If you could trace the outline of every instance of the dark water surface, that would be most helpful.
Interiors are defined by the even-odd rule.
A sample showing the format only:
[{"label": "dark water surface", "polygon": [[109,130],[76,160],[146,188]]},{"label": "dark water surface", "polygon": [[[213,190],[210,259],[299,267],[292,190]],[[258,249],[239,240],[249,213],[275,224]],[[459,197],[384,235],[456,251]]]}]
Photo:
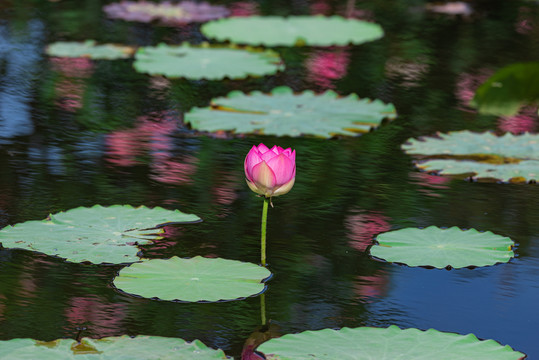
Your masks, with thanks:
[{"label": "dark water surface", "polygon": [[[297,149],[297,181],[291,193],[275,199],[268,220],[268,262],[274,276],[265,295],[267,316],[281,334],[326,328],[394,325],[478,335],[482,339],[494,339],[527,354],[530,359],[539,358],[538,325],[539,315],[539,188],[533,184],[475,183],[420,173],[414,169],[413,160],[399,149],[407,138],[454,130],[535,131],[538,119],[510,120],[477,114],[466,105],[477,85],[496,69],[514,62],[539,60],[539,6],[533,2],[505,1],[472,1],[475,12],[468,16],[437,14],[425,10],[426,1],[360,1],[357,15],[383,25],[387,36],[372,43],[338,49],[278,48],[288,68],[275,76],[244,80],[204,81],[172,80],[135,73],[130,60],[104,61],[69,61],[47,57],[43,51],[46,44],[60,40],[94,40],[141,46],[204,40],[196,25],[175,28],[108,20],[100,9],[107,1],[3,0],[0,4],[0,226],[45,218],[48,214],[81,206],[122,204],[159,206],[199,215],[204,223],[167,228],[167,238],[142,250],[146,257],[213,256],[258,263],[261,201],[245,186],[242,161],[252,145],[261,142]],[[209,346],[222,348],[228,355],[239,357],[244,342],[261,323],[260,296],[227,303],[187,304],[135,298],[115,291],[110,282],[121,267],[74,264],[40,254],[0,249],[0,340],[27,337],[43,340],[76,336],[78,326],[87,328],[83,336],[96,337],[144,334],[199,339]],[[181,125],[182,114],[194,106],[207,106],[210,99],[235,89],[268,91],[282,84],[297,90],[331,88],[343,95],[355,92],[362,97],[378,98],[396,105],[399,119],[361,137],[334,139],[208,136],[197,134]],[[506,264],[474,269],[444,270],[406,267],[374,261],[364,251],[375,235],[389,230],[430,225],[488,230],[515,240],[517,257]],[[328,13],[340,13],[346,2],[258,1],[261,14],[310,14],[326,2]]]}]

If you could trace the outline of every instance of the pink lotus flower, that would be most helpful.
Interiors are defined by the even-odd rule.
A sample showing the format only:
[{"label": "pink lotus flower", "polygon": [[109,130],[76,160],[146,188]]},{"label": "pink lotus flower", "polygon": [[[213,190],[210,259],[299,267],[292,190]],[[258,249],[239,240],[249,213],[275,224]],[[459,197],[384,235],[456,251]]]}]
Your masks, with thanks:
[{"label": "pink lotus flower", "polygon": [[253,146],[245,158],[244,166],[247,183],[250,189],[257,193],[266,197],[279,196],[289,192],[294,184],[296,172],[295,155],[295,150],[291,150],[290,148],[284,149],[278,146],[274,146],[270,149],[261,143],[257,146]]}]

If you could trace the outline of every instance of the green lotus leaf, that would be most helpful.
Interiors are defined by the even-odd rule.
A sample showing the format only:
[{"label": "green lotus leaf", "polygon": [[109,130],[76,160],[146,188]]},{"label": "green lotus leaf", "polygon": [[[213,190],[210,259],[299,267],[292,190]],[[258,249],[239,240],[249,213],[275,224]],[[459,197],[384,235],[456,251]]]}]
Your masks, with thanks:
[{"label": "green lotus leaf", "polygon": [[128,205],[117,205],[106,207],[96,205],[90,208],[81,207],[50,215],[47,219],[39,221],[28,221],[3,228],[0,232],[0,243],[7,248],[17,248],[35,251],[54,256],[58,256],[72,262],[113,263],[123,263],[139,261],[137,245],[151,244],[153,239],[158,238],[156,226],[166,223],[175,223],[196,222],[200,220],[196,215],[182,213],[178,210],[168,210],[158,207],[151,209],[143,206],[135,208]]},{"label": "green lotus leaf", "polygon": [[133,47],[110,44],[97,45],[94,40],[88,40],[84,42],[62,42],[62,41],[53,43],[47,46],[46,53],[51,56],[62,57],[86,57],[94,59],[102,59],[106,60],[123,59],[132,57],[135,50]]},{"label": "green lotus leaf", "polygon": [[357,328],[343,328],[339,330],[327,329],[315,331],[307,331],[297,334],[288,334],[278,338],[271,339],[259,346],[257,350],[265,354],[268,360],[327,360],[331,359],[354,360],[413,360],[429,359],[460,360],[464,359],[485,360],[515,360],[523,358],[524,354],[513,350],[509,345],[503,346],[493,340],[479,340],[474,334],[462,335],[454,333],[446,333],[431,329],[424,331],[415,328],[401,329],[393,325],[386,328],[361,327]]},{"label": "green lotus leaf", "polygon": [[354,94],[344,97],[339,97],[333,90],[318,95],[311,91],[305,91],[296,95],[289,87],[276,87],[269,95],[256,91],[246,94],[235,90],[224,97],[213,99],[209,108],[193,108],[184,118],[185,123],[191,124],[192,128],[202,131],[214,132],[219,130],[230,131],[237,133],[252,133],[281,136],[292,136],[311,135],[328,138],[337,135],[355,135],[369,131],[380,124],[384,118],[393,119],[397,116],[393,104],[384,104],[381,100],[360,99]]},{"label": "green lotus leaf", "polygon": [[249,76],[260,76],[274,74],[278,71],[283,69],[279,55],[271,50],[240,49],[231,47],[210,47],[206,46],[192,47],[186,43],[179,46],[171,46],[164,44],[160,44],[156,47],[140,47],[135,55],[134,68],[139,72],[147,73],[151,75],[164,75],[171,78],[177,78],[219,80],[226,78],[235,79],[245,78]]},{"label": "green lotus leaf", "polygon": [[226,18],[208,22],[201,27],[201,32],[208,37],[222,42],[227,41],[239,44],[274,46],[296,46],[300,45],[317,46],[326,46],[356,44],[360,44],[382,38],[384,33],[380,25],[355,19],[348,19],[337,16],[326,17],[322,16],[293,16],[289,17],[265,16],[252,16],[248,17],[240,17]]},{"label": "green lotus leaf", "polygon": [[173,300],[191,302],[212,302],[226,300],[233,300],[248,297],[262,292],[265,288],[263,281],[271,275],[270,271],[264,267],[249,263],[219,258],[205,258],[198,256],[189,259],[174,257],[167,259],[152,259],[133,264],[128,267],[122,269],[114,280],[114,285],[124,292],[147,298],[157,298],[163,300]]},{"label": "green lotus leaf", "polygon": [[172,338],[153,336],[142,336],[130,337],[125,335],[117,337],[108,337],[99,339],[83,338],[78,342],[72,339],[59,339],[49,342],[45,342],[24,338],[19,338],[0,342],[0,359],[5,360],[37,359],[42,360],[132,360],[137,359],[152,360],[174,360],[178,359],[193,360],[206,360],[229,359],[222,350],[215,350],[208,347],[198,340],[190,342],[177,338]]},{"label": "green lotus leaf", "polygon": [[403,263],[409,266],[431,266],[437,268],[461,268],[471,266],[485,266],[508,262],[515,255],[512,250],[514,242],[509,238],[497,235],[489,231],[485,232],[480,232],[474,229],[462,230],[457,227],[442,229],[435,226],[431,226],[423,229],[413,228],[406,228],[381,234],[376,239],[376,244],[370,248],[370,255],[391,262]]},{"label": "green lotus leaf", "polygon": [[471,104],[478,108],[479,112],[487,114],[502,115],[515,115],[523,105],[536,104],[539,102],[539,62],[531,62],[529,63],[518,63],[507,66],[499,70],[477,89]]},{"label": "green lotus leaf", "polygon": [[502,136],[497,136],[489,132],[481,133],[475,133],[467,131],[460,131],[419,139],[410,139],[401,147],[405,152],[412,155],[417,155],[428,160],[416,163],[417,167],[429,171],[438,171],[443,175],[472,174],[472,177],[477,179],[490,178],[505,181],[518,182],[535,180],[539,179],[539,135],[526,133],[519,135],[507,133]]}]

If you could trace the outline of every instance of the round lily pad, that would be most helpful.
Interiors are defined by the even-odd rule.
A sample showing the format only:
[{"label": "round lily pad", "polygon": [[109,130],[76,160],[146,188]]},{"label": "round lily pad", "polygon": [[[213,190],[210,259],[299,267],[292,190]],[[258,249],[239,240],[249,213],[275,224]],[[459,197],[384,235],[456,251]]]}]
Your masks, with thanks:
[{"label": "round lily pad", "polygon": [[284,68],[278,54],[270,50],[240,49],[233,47],[211,47],[207,46],[193,47],[186,43],[179,46],[170,46],[162,43],[155,47],[140,47],[135,55],[134,68],[139,72],[147,73],[151,75],[164,75],[170,78],[177,78],[219,80],[226,78],[235,79],[245,78],[249,76],[256,76],[271,75]]},{"label": "round lily pad", "polygon": [[401,147],[406,153],[418,156],[422,161],[417,162],[415,166],[428,171],[436,171],[443,175],[472,174],[472,178],[479,179],[487,178],[515,182],[529,181],[539,179],[539,135],[526,133],[519,135],[507,133],[502,136],[497,136],[490,132],[480,133],[475,133],[467,131],[460,131],[419,139],[410,139]]},{"label": "round lily pad", "polygon": [[142,336],[130,337],[125,335],[117,337],[108,337],[99,339],[83,338],[78,342],[72,339],[59,339],[48,342],[44,342],[32,339],[20,338],[4,341],[0,341],[0,358],[6,360],[34,359],[45,360],[89,360],[93,359],[106,360],[158,359],[163,360],[174,360],[178,359],[193,360],[206,360],[229,359],[222,350],[211,349],[198,340],[187,342],[183,339],[152,336]]},{"label": "round lily pad", "polygon": [[292,136],[311,135],[328,138],[337,135],[355,135],[369,131],[380,124],[383,119],[393,119],[397,116],[393,104],[386,104],[379,100],[360,99],[354,94],[344,97],[339,97],[337,93],[330,91],[318,95],[311,91],[305,91],[296,95],[289,87],[276,87],[269,95],[256,91],[246,94],[236,90],[223,97],[213,99],[210,106],[206,108],[194,108],[185,115],[184,121],[197,130],[212,132],[221,130],[239,133],[251,133],[282,136]]},{"label": "round lily pad", "polygon": [[157,298],[163,300],[193,302],[211,302],[244,298],[261,293],[265,288],[264,280],[270,277],[271,272],[264,267],[249,263],[219,258],[206,258],[197,256],[189,259],[174,257],[167,259],[152,259],[133,264],[128,267],[122,269],[114,280],[114,285],[124,292],[147,298]]},{"label": "round lily pad", "polygon": [[423,229],[409,228],[383,233],[376,238],[376,244],[371,247],[369,255],[391,262],[403,263],[409,266],[431,266],[437,268],[461,268],[471,266],[485,266],[508,262],[514,255],[512,249],[514,245],[513,241],[509,238],[497,235],[489,231],[481,232],[474,229],[462,230],[457,227],[442,229],[435,226],[431,226]]},{"label": "round lily pad", "polygon": [[274,46],[297,46],[301,45],[316,46],[326,46],[356,44],[360,44],[382,38],[384,33],[380,25],[355,19],[349,19],[337,16],[326,17],[322,16],[292,16],[288,17],[268,16],[252,16],[248,17],[239,17],[227,18],[209,22],[201,26],[201,31],[208,37],[222,42],[227,41],[239,44]]},{"label": "round lily pad", "polygon": [[49,56],[66,57],[85,57],[95,59],[113,60],[116,59],[124,59],[132,57],[135,51],[135,48],[127,46],[112,44],[98,44],[93,40],[87,40],[83,42],[56,42],[48,45],[45,51]]},{"label": "round lily pad", "polygon": [[149,208],[143,206],[135,208],[129,205],[117,205],[106,207],[96,205],[90,208],[81,207],[50,215],[47,219],[39,221],[28,221],[3,228],[0,232],[0,243],[7,248],[17,248],[35,251],[54,256],[58,256],[72,262],[111,263],[125,263],[141,260],[137,255],[139,251],[137,245],[151,244],[158,236],[156,226],[163,224],[197,222],[201,219],[195,215],[182,213],[178,210],[167,210],[159,207]]},{"label": "round lily pad", "polygon": [[164,25],[174,26],[194,22],[204,22],[224,17],[229,15],[229,11],[226,7],[222,6],[211,5],[206,2],[183,1],[179,3],[173,3],[166,1],[156,3],[145,1],[120,1],[122,2],[113,3],[106,5],[102,8],[109,18],[121,19],[129,21],[146,22],[156,21]]},{"label": "round lily pad", "polygon": [[523,358],[525,354],[515,351],[509,345],[503,346],[493,340],[479,340],[474,334],[462,335],[454,333],[446,333],[431,329],[424,331],[415,328],[401,329],[393,325],[386,328],[361,327],[357,328],[343,328],[339,330],[327,329],[315,331],[307,331],[297,334],[288,334],[281,337],[268,340],[259,346],[257,350],[265,354],[268,360],[313,360],[317,359],[376,360],[395,360],[400,359],[429,360],[433,359],[456,360],[468,359],[481,360],[515,360]]}]

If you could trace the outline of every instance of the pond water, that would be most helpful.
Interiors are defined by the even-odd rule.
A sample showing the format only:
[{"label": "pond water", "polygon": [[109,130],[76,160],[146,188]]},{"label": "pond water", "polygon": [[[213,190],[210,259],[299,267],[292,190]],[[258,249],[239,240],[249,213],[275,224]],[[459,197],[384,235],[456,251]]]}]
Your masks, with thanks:
[{"label": "pond water", "polygon": [[[275,199],[268,218],[268,264],[274,275],[265,294],[265,317],[271,319],[273,335],[328,328],[369,326],[434,329],[492,339],[527,354],[530,359],[539,358],[537,335],[539,288],[539,190],[536,184],[506,184],[442,177],[416,171],[412,159],[399,148],[408,138],[455,130],[496,131],[536,130],[537,118],[524,123],[480,114],[467,106],[475,88],[495,70],[512,63],[539,59],[539,8],[535,2],[473,0],[471,15],[448,15],[426,11],[426,0],[357,1],[355,15],[381,24],[386,34],[382,40],[343,48],[277,48],[287,67],[277,75],[243,80],[199,81],[153,77],[133,71],[132,60],[69,61],[45,56],[44,47],[53,41],[90,39],[138,46],[204,41],[197,24],[177,28],[107,19],[101,10],[108,0],[4,0],[0,5],[0,226],[44,218],[49,214],[81,206],[122,204],[160,206],[201,216],[203,223],[166,227],[166,238],[141,250],[146,258],[209,256],[259,263],[261,201],[244,182],[243,159],[252,146],[261,143],[295,148],[297,152],[297,178],[291,193]],[[84,327],[84,336],[97,337],[143,334],[198,339],[239,359],[245,341],[261,324],[261,298],[257,296],[240,301],[205,304],[176,303],[132,297],[115,290],[110,282],[122,266],[77,264],[29,251],[2,249],[0,253],[0,339],[29,338],[44,340],[76,336],[79,328]],[[393,103],[399,118],[364,136],[331,139],[199,134],[181,124],[183,113],[195,106],[207,106],[212,97],[223,96],[232,90],[267,91],[284,84],[297,91],[333,89],[343,96],[352,93]],[[398,228],[430,226],[472,228],[511,237],[516,243],[516,257],[507,264],[471,269],[445,270],[407,267],[373,260],[364,251],[377,234]],[[345,1],[259,1],[255,3],[218,2],[268,15],[340,13],[347,7]]]}]

